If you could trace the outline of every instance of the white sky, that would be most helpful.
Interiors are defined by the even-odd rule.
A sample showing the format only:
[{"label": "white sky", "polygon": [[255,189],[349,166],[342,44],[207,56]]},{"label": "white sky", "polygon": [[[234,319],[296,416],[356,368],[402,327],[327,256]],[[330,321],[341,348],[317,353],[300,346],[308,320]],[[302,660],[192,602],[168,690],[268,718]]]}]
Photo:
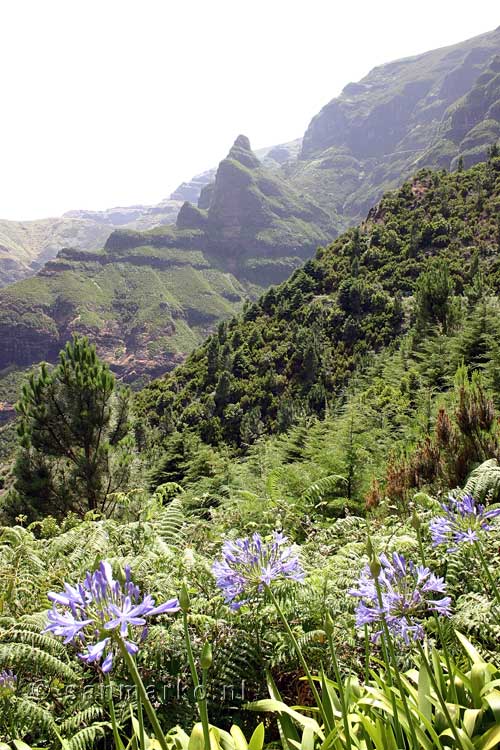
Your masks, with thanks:
[{"label": "white sky", "polygon": [[248,135],[255,149],[301,136],[313,115],[350,81],[359,79],[377,64],[450,44],[493,29],[500,24],[500,4],[495,0],[251,0],[0,0],[0,69],[2,73],[0,129],[0,218],[23,219],[55,215],[76,207],[96,209],[136,203],[155,203],[168,196],[178,183],[218,163],[239,133]]}]

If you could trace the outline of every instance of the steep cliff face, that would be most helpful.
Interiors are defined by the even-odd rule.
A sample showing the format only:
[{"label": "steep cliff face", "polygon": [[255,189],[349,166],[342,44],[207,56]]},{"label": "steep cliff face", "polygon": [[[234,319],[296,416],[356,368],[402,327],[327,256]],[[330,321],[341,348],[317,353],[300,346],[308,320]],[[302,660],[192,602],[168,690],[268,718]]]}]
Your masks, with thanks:
[{"label": "steep cliff face", "polygon": [[247,138],[240,136],[217,171],[208,212],[185,202],[179,212],[176,225],[160,226],[146,232],[124,226],[113,231],[101,251],[89,252],[77,248],[62,250],[34,276],[0,290],[0,370],[13,365],[28,366],[41,360],[53,361],[66,340],[74,333],[86,334],[96,344],[99,353],[119,375],[130,381],[161,374],[177,364],[214,329],[219,321],[237,313],[246,298],[254,298],[272,282],[282,280],[320,245],[334,229],[327,214],[309,201],[304,201],[277,176],[263,168],[251,149]]},{"label": "steep cliff face", "polygon": [[488,148],[500,135],[497,58],[500,48],[500,27],[494,31],[455,45],[377,67],[358,83],[347,84],[340,96],[327,104],[312,120],[304,136],[301,154],[291,174],[292,184],[310,194],[325,207],[334,206],[346,226],[360,219],[385,190],[396,186],[417,168],[427,166],[452,169],[462,155],[466,166],[484,158]]},{"label": "steep cliff face", "polygon": [[317,247],[335,234],[335,225],[332,217],[312,200],[297,193],[279,174],[264,167],[251,150],[248,138],[239,135],[225,160],[219,164],[207,211],[207,251],[240,278],[266,286],[282,280],[306,258],[311,256]]},{"label": "steep cliff face", "polygon": [[489,148],[500,139],[500,53],[492,59],[487,67],[478,77],[470,91],[458,100],[446,113],[445,125],[443,137],[448,139],[458,148],[458,153],[451,162],[451,169],[456,168],[458,160],[461,156],[465,167],[487,159]]},{"label": "steep cliff face", "polygon": [[[138,206],[101,212],[72,212],[62,219],[60,244],[53,244],[53,228],[48,230],[47,243],[41,257],[39,237],[32,240],[22,273],[31,272],[42,259],[52,258],[60,247],[72,247],[62,251],[34,277],[0,291],[0,369],[14,363],[24,366],[41,359],[52,359],[71,332],[86,332],[118,373],[131,380],[167,370],[179,361],[222,319],[235,313],[247,298],[255,298],[262,290],[285,279],[320,246],[333,239],[341,228],[362,218],[385,190],[395,187],[420,166],[456,168],[462,156],[465,166],[481,160],[500,135],[500,29],[462,43],[380,66],[358,83],[351,83],[313,119],[303,139],[253,153],[247,138],[240,135],[217,169],[202,174],[176,191],[176,198],[151,207]],[[12,253],[0,222],[0,264],[11,281],[17,277]],[[18,248],[26,248],[27,229],[16,227]],[[90,254],[88,248],[105,247]],[[168,225],[176,215],[176,225]]]}]

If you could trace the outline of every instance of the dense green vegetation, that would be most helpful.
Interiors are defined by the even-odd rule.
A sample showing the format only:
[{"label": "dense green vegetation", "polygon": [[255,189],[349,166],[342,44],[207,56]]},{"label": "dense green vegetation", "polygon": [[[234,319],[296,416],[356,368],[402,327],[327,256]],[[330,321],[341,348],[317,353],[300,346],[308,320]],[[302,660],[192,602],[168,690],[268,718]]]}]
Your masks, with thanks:
[{"label": "dense green vegetation", "polygon": [[[263,433],[285,431],[301,416],[337,414],[354,386],[353,373],[368,372],[371,366],[381,371],[390,360],[392,372],[389,376],[397,419],[415,410],[428,393],[427,402],[448,389],[462,360],[484,371],[493,385],[497,352],[495,334],[498,329],[497,295],[500,280],[498,263],[500,184],[500,159],[494,154],[488,162],[468,170],[451,174],[422,171],[398,191],[387,195],[359,229],[351,230],[316,255],[281,286],[271,289],[239,317],[225,323],[171,375],[148,386],[139,396],[140,413],[175,452],[176,441],[187,445],[191,434],[212,445],[227,444],[243,450]],[[385,372],[368,388],[389,389]]]},{"label": "dense green vegetation", "polygon": [[[1,529],[0,570],[4,586],[0,602],[0,668],[17,674],[15,690],[0,693],[3,709],[0,720],[0,738],[8,742],[21,737],[35,746],[52,747],[61,735],[72,748],[100,747],[103,736],[111,737],[108,678],[96,666],[81,664],[76,649],[41,631],[46,621],[47,591],[60,591],[63,581],[76,583],[103,558],[111,562],[116,575],[130,564],[134,582],[161,603],[178,593],[186,580],[191,598],[187,620],[197,665],[208,641],[212,646],[212,660],[206,679],[211,722],[225,730],[237,720],[248,737],[260,717],[265,721],[267,742],[280,739],[274,721],[265,712],[279,709],[278,704],[256,704],[257,716],[244,708],[248,702],[272,694],[322,723],[315,711],[311,715],[312,696],[302,680],[297,656],[272,601],[261,597],[237,612],[230,613],[215,585],[209,569],[223,538],[278,528],[300,540],[300,560],[307,576],[304,583],[283,585],[276,590],[281,610],[291,624],[295,638],[314,673],[323,668],[332,681],[332,701],[338,701],[334,654],[352,706],[353,742],[363,737],[359,716],[366,713],[374,723],[384,721],[388,732],[396,731],[382,704],[390,697],[390,691],[379,706],[364,702],[374,689],[385,691],[374,675],[389,675],[375,660],[384,656],[379,644],[370,646],[370,664],[377,670],[367,677],[364,634],[354,627],[354,600],[349,593],[365,563],[367,531],[376,554],[397,552],[418,561],[421,535],[427,563],[436,573],[446,574],[447,594],[453,598],[453,615],[438,632],[431,619],[426,623],[430,647],[447,648],[449,662],[436,650],[445,698],[453,707],[453,690],[446,677],[449,665],[464,684],[460,713],[454,721],[476,740],[495,726],[498,624],[493,591],[481,574],[470,576],[471,565],[477,565],[474,550],[466,545],[452,556],[429,543],[428,520],[441,512],[438,502],[421,492],[412,499],[419,523],[412,521],[410,506],[395,509],[384,500],[367,521],[355,515],[333,521],[324,517],[322,496],[326,486],[318,482],[305,493],[291,489],[293,470],[283,466],[282,485],[289,487],[286,497],[279,492],[276,473],[268,473],[263,454],[234,469],[219,509],[203,509],[202,501],[172,485],[164,485],[150,498],[141,490],[121,494],[112,520],[89,515],[83,522],[70,513],[60,524],[50,515],[26,529],[19,525]],[[169,616],[155,621],[139,653],[138,666],[165,732],[177,723],[187,731],[196,719],[196,706],[184,643],[183,618]],[[138,710],[125,664],[116,661],[111,681],[119,734],[131,736],[130,705],[135,715]],[[489,463],[466,486],[479,499],[497,499],[499,484],[498,466]],[[468,637],[490,665],[481,682],[489,691],[471,693],[470,665],[481,658],[465,654],[455,629]],[[412,646],[400,649],[397,663],[409,685],[420,682],[412,669],[426,670]],[[500,535],[497,524],[482,540],[493,572],[497,570]],[[446,746],[446,723],[437,710],[428,716]],[[287,737],[301,739],[300,715],[284,726]],[[297,442],[292,435],[282,450],[295,451]],[[466,719],[472,709],[478,711],[473,725]],[[239,487],[259,488],[261,497]],[[432,702],[431,688],[420,685]],[[351,695],[347,686],[353,679],[356,687]],[[379,750],[387,745],[373,744]]]},{"label": "dense green vegetation", "polygon": [[[494,147],[486,163],[452,173],[423,171],[381,201],[359,228],[350,230],[275,288],[227,322],[170,375],[151,384],[132,400],[129,425],[129,399],[86,341],[77,339],[62,352],[59,366],[35,372],[20,394],[17,458],[1,497],[0,580],[7,582],[0,593],[0,741],[77,750],[103,747],[174,750],[258,750],[281,741],[283,750],[494,749],[500,740],[498,704],[500,433],[499,333],[500,159]],[[401,612],[391,620],[380,614],[363,627],[353,590],[366,585],[392,588],[386,576],[391,559],[401,572],[403,596],[408,579],[430,582],[445,604],[413,600],[401,627]],[[297,546],[269,567],[265,551],[247,569],[237,596],[221,579],[221,559],[230,570],[236,549],[275,544],[279,531]],[[105,587],[103,575],[113,576],[109,608],[99,623],[84,621],[86,640],[78,640],[77,632],[61,642],[77,613],[91,611],[92,597],[73,587],[90,572]],[[142,605],[130,579],[160,606],[179,595],[181,612]],[[451,491],[450,508],[472,507],[451,522],[440,501]],[[241,608],[230,610],[231,597],[250,598]],[[47,618],[50,591],[56,592],[56,610]],[[458,534],[445,544],[436,539],[436,523],[442,535]],[[382,637],[371,641],[372,623],[381,625]]]}]

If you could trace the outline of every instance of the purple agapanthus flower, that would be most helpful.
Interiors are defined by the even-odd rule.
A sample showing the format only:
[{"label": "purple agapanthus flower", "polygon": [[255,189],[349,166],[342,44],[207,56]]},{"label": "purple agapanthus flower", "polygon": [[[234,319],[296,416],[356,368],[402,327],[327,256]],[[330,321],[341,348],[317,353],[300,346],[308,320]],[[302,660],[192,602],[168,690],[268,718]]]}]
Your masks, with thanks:
[{"label": "purple agapanthus flower", "polygon": [[380,556],[380,571],[377,578],[380,591],[380,601],[378,595],[374,576],[369,565],[364,568],[355,588],[351,589],[349,593],[360,600],[356,608],[356,627],[376,626],[372,637],[374,641],[378,641],[383,632],[383,623],[384,619],[391,634],[399,641],[409,645],[412,640],[421,640],[425,634],[421,622],[429,613],[450,616],[451,598],[444,595],[447,589],[444,579],[436,576],[426,567],[409,562],[401,555],[393,553],[391,561],[385,554]]},{"label": "purple agapanthus flower", "polygon": [[482,532],[487,532],[491,529],[490,520],[500,515],[500,508],[487,510],[484,505],[477,503],[469,494],[461,498],[448,497],[448,502],[441,505],[445,514],[432,519],[430,523],[430,530],[434,547],[443,544],[447,544],[447,551],[455,551],[460,543],[472,544],[478,541]]},{"label": "purple agapanthus flower", "polygon": [[214,562],[212,569],[217,585],[222,591],[226,601],[232,609],[237,609],[249,600],[251,596],[261,591],[275,580],[286,579],[300,582],[305,578],[298,556],[289,544],[287,539],[281,532],[273,532],[271,541],[265,542],[257,532],[250,538],[244,538],[226,541],[222,548],[222,557]]},{"label": "purple agapanthus flower", "polygon": [[0,694],[5,691],[9,693],[15,690],[17,683],[17,677],[12,670],[2,670],[0,673]]},{"label": "purple agapanthus flower", "polygon": [[[142,641],[146,632],[147,618],[159,614],[176,612],[180,608],[176,597],[156,607],[152,595],[142,596],[140,590],[131,580],[130,567],[125,567],[125,579],[123,583],[113,578],[112,569],[108,562],[103,561],[94,573],[88,572],[83,582],[73,586],[65,583],[63,592],[58,593],[50,592],[47,597],[53,602],[53,608],[47,612],[48,624],[44,631],[63,638],[65,643],[72,643],[80,649],[78,656],[87,664],[100,664],[102,672],[109,672],[112,667],[117,638],[121,638],[130,654],[136,654],[139,647],[137,640]],[[140,628],[139,637],[136,637],[136,628]]]}]

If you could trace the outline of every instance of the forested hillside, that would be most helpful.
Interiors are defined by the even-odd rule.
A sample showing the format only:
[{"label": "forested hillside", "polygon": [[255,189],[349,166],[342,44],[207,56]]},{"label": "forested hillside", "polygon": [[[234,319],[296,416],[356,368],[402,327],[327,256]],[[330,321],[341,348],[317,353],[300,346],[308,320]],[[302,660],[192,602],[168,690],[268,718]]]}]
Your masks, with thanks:
[{"label": "forested hillside", "polygon": [[246,446],[262,433],[285,430],[302,413],[325,415],[341,396],[350,378],[372,355],[393,344],[417,324],[414,347],[433,341],[433,335],[450,336],[456,326],[467,324],[477,304],[491,297],[494,309],[500,282],[499,249],[500,161],[495,150],[487,163],[450,174],[422,170],[399,190],[385,196],[359,228],[350,230],[328,247],[323,248],[285,283],[271,289],[255,303],[246,307],[244,314],[225,323],[172,374],[151,384],[138,397],[145,416],[164,436],[183,431],[195,433],[208,443]]},{"label": "forested hillside", "polygon": [[499,750],[500,742],[500,76],[499,29],[455,46],[380,66],[358,84],[351,84],[312,121],[301,148],[296,140],[256,157],[246,136],[239,136],[220,166],[179,187],[177,197],[199,198],[197,206],[185,200],[173,226],[116,228],[99,251],[65,248],[35,275],[0,291],[0,750],[385,750]]}]

